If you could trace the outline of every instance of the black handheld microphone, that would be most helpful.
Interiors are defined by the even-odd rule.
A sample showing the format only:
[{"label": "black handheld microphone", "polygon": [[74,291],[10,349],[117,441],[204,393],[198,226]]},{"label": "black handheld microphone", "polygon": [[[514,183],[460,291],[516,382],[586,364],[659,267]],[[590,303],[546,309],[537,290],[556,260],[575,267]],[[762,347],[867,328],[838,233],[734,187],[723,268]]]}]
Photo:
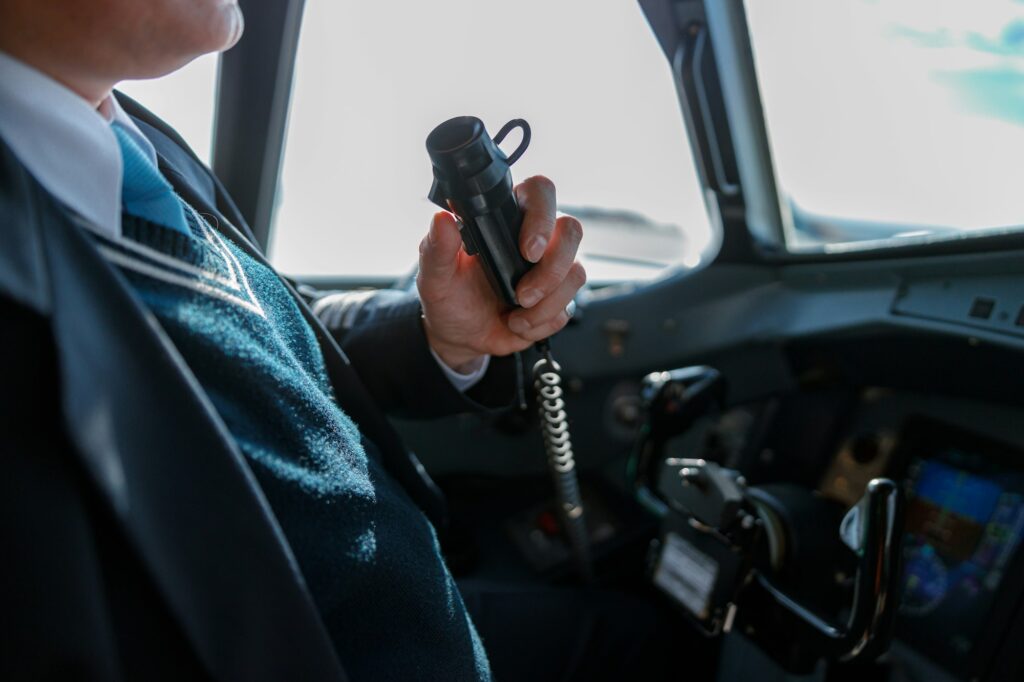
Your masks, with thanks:
[{"label": "black handheld microphone", "polygon": [[[460,231],[467,253],[481,257],[484,272],[498,297],[510,306],[517,306],[515,288],[520,279],[532,266],[521,254],[519,241],[522,218],[514,193],[510,168],[526,149],[530,141],[530,126],[522,118],[509,121],[492,140],[480,119],[470,116],[459,116],[438,125],[427,138],[426,147],[432,163],[434,180],[428,198],[443,209],[454,211],[460,222]],[[521,128],[523,136],[519,147],[508,157],[498,146],[512,129]]]},{"label": "black handheld microphone", "polygon": [[[426,145],[432,163],[434,180],[429,195],[430,200],[441,207],[454,212],[460,221],[460,231],[467,253],[480,256],[484,271],[497,296],[510,306],[518,306],[514,289],[521,278],[533,266],[521,256],[519,244],[522,216],[514,194],[510,167],[525,151],[530,141],[530,127],[526,121],[517,118],[504,125],[492,141],[483,124],[477,117],[463,116],[448,120],[436,127],[427,138]],[[592,576],[588,534],[561,384],[561,369],[553,359],[548,339],[543,339],[535,344],[542,357],[533,368],[542,433],[550,471],[554,480],[558,509],[571,555],[583,580],[588,583]],[[523,136],[518,148],[507,157],[498,146],[512,129],[521,128]]]}]

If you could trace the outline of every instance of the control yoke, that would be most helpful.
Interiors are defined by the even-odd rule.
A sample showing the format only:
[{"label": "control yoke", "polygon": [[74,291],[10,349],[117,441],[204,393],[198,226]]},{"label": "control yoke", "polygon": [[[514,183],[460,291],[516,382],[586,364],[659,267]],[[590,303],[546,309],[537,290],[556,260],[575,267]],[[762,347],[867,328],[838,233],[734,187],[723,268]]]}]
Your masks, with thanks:
[{"label": "control yoke", "polygon": [[[889,479],[880,478],[871,481],[862,499],[848,512],[839,529],[843,541],[857,556],[853,601],[845,625],[833,624],[775,585],[769,575],[756,568],[750,570],[749,582],[738,590],[733,623],[726,624],[727,630],[736,625],[751,633],[777,631],[781,621],[790,621],[784,631],[803,630],[799,635],[823,658],[842,661],[872,660],[888,648],[897,602],[901,532],[902,501],[898,487]],[[732,528],[750,527],[775,512],[747,494],[742,478],[712,462],[702,460],[670,459],[665,462],[667,470],[675,472],[676,486],[661,486],[674,509],[688,510],[696,531],[737,538]],[[767,610],[774,612],[766,617],[753,612]],[[780,610],[790,615],[780,617]]]},{"label": "control yoke", "polygon": [[664,514],[662,547],[654,569],[654,582],[676,598],[707,633],[713,635],[732,630],[743,632],[791,671],[808,671],[821,659],[846,663],[872,661],[888,649],[898,602],[904,502],[899,488],[891,479],[872,479],[862,498],[832,531],[852,554],[856,565],[852,599],[844,617],[830,620],[779,584],[775,570],[784,563],[786,551],[800,540],[792,538],[785,517],[791,513],[777,495],[748,484],[740,474],[709,460],[665,457],[663,445],[680,428],[663,409],[675,402],[670,411],[691,424],[699,412],[696,403],[706,410],[722,397],[723,387],[719,374],[707,367],[651,374],[644,386],[649,418],[642,448],[647,476],[638,476],[639,484],[652,483],[654,495],[667,506]]}]

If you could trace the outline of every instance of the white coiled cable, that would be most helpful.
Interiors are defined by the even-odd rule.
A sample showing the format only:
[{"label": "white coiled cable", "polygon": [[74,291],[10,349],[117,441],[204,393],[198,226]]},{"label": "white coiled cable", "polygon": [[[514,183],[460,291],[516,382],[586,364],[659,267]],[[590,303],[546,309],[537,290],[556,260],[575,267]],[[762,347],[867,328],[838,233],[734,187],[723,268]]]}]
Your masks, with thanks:
[{"label": "white coiled cable", "polygon": [[589,582],[592,577],[592,570],[588,535],[579,483],[575,463],[561,381],[560,367],[553,359],[548,349],[544,347],[542,358],[534,365],[533,372],[534,384],[537,394],[540,423],[549,469],[554,481],[560,517],[573,559],[583,580]]}]

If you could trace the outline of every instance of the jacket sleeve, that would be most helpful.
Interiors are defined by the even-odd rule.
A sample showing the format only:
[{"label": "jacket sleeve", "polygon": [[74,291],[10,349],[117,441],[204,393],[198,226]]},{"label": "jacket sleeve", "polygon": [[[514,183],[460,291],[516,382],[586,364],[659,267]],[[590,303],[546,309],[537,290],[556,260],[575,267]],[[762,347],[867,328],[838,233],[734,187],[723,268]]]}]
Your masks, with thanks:
[{"label": "jacket sleeve", "polygon": [[378,404],[391,415],[410,418],[431,418],[466,412],[495,412],[510,408],[519,402],[523,387],[519,360],[517,356],[493,357],[485,376],[479,382],[464,393],[457,390],[446,376],[431,353],[422,324],[422,309],[416,293],[393,290],[314,293],[307,289],[303,293],[312,297],[311,305],[314,312],[343,349]]}]

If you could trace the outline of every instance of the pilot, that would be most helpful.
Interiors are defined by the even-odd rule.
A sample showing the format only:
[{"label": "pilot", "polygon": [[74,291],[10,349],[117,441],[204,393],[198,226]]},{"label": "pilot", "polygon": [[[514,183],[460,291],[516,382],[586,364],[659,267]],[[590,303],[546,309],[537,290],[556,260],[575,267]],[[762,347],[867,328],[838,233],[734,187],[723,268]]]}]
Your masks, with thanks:
[{"label": "pilot", "polygon": [[[544,627],[578,631],[590,601],[577,593],[571,605],[528,593],[495,601],[475,593],[481,620],[520,631],[482,641],[441,554],[435,526],[444,522],[442,498],[406,451],[383,415],[432,416],[511,405],[517,380],[511,356],[566,325],[566,307],[586,279],[576,257],[583,230],[574,217],[556,217],[555,186],[543,177],[530,178],[516,188],[524,214],[521,253],[536,266],[518,285],[521,310],[503,313],[474,260],[463,252],[453,215],[437,212],[419,248],[418,294],[301,295],[266,262],[229,195],[169,126],[112,88],[122,79],[159,78],[204,53],[226,49],[241,37],[244,22],[237,3],[225,0],[0,0],[0,356],[4,389],[0,404],[4,564],[2,677],[142,678],[485,680],[492,676],[484,645],[503,652],[512,672],[531,656],[563,659],[544,668],[556,675],[613,651],[624,662],[645,631],[644,619],[623,619],[614,646],[580,635],[544,639]],[[537,616],[552,603],[569,611]]]}]

